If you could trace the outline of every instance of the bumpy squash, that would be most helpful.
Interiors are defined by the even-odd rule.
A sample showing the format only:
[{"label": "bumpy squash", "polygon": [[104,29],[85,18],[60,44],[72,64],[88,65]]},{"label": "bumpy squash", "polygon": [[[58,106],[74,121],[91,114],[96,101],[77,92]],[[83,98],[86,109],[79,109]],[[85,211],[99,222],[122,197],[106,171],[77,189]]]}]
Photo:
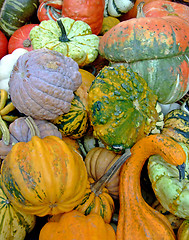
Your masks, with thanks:
[{"label": "bumpy squash", "polygon": [[97,214],[92,214],[92,213],[86,216],[78,211],[75,210],[70,212],[66,213],[63,214],[58,222],[49,222],[44,225],[40,231],[39,240],[55,240],[53,239],[62,240],[79,240],[83,239],[92,240],[101,240],[99,239],[108,240],[116,240],[116,238],[114,230],[110,224],[105,223],[101,216]]},{"label": "bumpy squash", "polygon": [[183,19],[173,16],[160,17],[162,18],[143,17],[135,18],[121,22],[115,26],[100,38],[99,47],[99,53],[108,60],[120,64],[130,65],[131,68],[147,81],[148,85],[158,97],[158,101],[164,104],[176,102],[184,96],[189,91],[189,62],[188,58],[189,50],[188,46],[189,38],[189,24]]},{"label": "bumpy squash", "polygon": [[2,180],[2,187],[5,193],[11,202],[17,209],[39,216],[44,216],[48,214],[57,214],[63,212],[71,211],[76,205],[78,205],[85,193],[87,182],[87,171],[83,160],[80,154],[69,145],[59,138],[55,136],[48,136],[42,139],[36,136],[34,136],[28,143],[22,142],[16,143],[3,161],[1,168]]},{"label": "bumpy squash", "polygon": [[169,113],[165,115],[164,120],[164,126],[162,130],[162,134],[172,137],[175,140],[179,142],[182,142],[186,144],[189,144],[189,115],[184,111],[180,109],[176,109],[169,112]]},{"label": "bumpy squash", "polygon": [[81,84],[82,80],[78,64],[72,59],[58,52],[44,48],[31,51],[24,54],[18,59],[11,73],[9,84],[9,92],[13,104],[20,112],[37,119],[41,119],[50,120],[54,119],[60,115],[69,111],[71,106],[71,103],[74,97],[73,91],[76,91]]},{"label": "bumpy squash", "polygon": [[[139,140],[131,149],[131,156],[122,166],[120,174],[119,195],[120,207],[119,212],[118,225],[116,235],[117,235],[117,239],[122,240],[128,239],[133,240],[145,240],[149,239],[154,240],[158,239],[165,240],[175,240],[175,235],[171,226],[167,218],[147,204],[142,197],[140,185],[140,177],[141,171],[145,162],[151,155],[158,154],[162,156],[167,162],[178,167],[183,174],[184,170],[182,167],[186,159],[186,154],[182,147],[175,141],[168,137],[166,137],[160,134],[150,135]],[[177,172],[177,176],[179,179],[179,173]]]},{"label": "bumpy squash", "polygon": [[150,90],[144,79],[130,69],[123,66],[119,66],[115,67],[104,67],[99,73],[93,82],[89,91],[89,118],[94,130],[93,135],[103,142],[109,150],[122,151],[126,148],[133,146],[136,141],[150,133],[150,132],[155,126],[158,116],[156,109],[157,96]]},{"label": "bumpy squash", "polygon": [[33,28],[30,32],[30,37],[33,48],[34,49],[47,48],[61,53],[66,56],[70,57],[77,62],[79,66],[84,66],[92,62],[97,58],[98,54],[98,50],[99,40],[98,36],[92,33],[90,26],[86,23],[82,21],[76,21],[70,18],[66,17],[65,18],[61,18],[56,21],[52,20],[43,21],[37,26]]},{"label": "bumpy squash", "polygon": [[16,210],[5,194],[1,186],[1,175],[0,177],[0,210],[1,208],[0,215],[0,222],[1,226],[0,231],[0,238],[3,240],[24,240],[27,232],[28,234],[34,227],[36,223],[36,219],[35,215],[31,214],[26,214],[25,212]]}]

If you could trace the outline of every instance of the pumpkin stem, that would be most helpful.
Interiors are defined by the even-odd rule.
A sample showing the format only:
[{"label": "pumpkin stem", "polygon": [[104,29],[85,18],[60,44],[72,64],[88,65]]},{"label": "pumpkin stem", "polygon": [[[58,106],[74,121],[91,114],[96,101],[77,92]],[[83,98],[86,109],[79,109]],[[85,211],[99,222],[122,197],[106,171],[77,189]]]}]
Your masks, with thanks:
[{"label": "pumpkin stem", "polygon": [[23,46],[26,47],[30,47],[31,45],[31,40],[29,39],[25,39],[23,42]]},{"label": "pumpkin stem", "polygon": [[40,134],[39,128],[37,126],[34,120],[29,115],[25,120],[25,121],[27,124],[29,128],[31,133],[31,137],[36,136],[41,137]]},{"label": "pumpkin stem", "polygon": [[181,183],[181,180],[185,179],[185,172],[186,164],[184,163],[180,165],[177,165],[176,168],[178,169],[179,173],[179,180]]},{"label": "pumpkin stem", "polygon": [[105,187],[106,183],[110,180],[115,173],[122,165],[131,155],[130,149],[126,149],[124,154],[119,158],[105,174],[96,182],[92,184],[91,185],[91,189],[95,194],[97,197],[101,192],[101,190]]},{"label": "pumpkin stem", "polygon": [[3,142],[5,145],[9,145],[10,141],[10,133],[8,128],[6,124],[3,120],[0,114],[0,129],[2,133],[2,138]]},{"label": "pumpkin stem", "polygon": [[143,11],[143,7],[145,3],[146,2],[140,2],[137,7],[137,14],[136,18],[146,17],[145,16],[145,15]]},{"label": "pumpkin stem", "polygon": [[62,34],[59,38],[59,41],[63,42],[67,42],[70,41],[67,37],[65,28],[61,20],[57,20],[58,25],[61,31],[61,35]]}]

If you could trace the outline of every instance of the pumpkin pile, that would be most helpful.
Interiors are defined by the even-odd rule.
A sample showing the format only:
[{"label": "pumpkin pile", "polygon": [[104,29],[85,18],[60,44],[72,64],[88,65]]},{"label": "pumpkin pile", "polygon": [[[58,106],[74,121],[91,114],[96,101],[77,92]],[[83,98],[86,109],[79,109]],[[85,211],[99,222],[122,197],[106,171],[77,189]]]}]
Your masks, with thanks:
[{"label": "pumpkin pile", "polygon": [[184,240],[189,238],[189,91],[189,5],[184,0],[180,2],[168,0],[114,0],[77,1],[67,0],[27,0],[17,1],[5,0],[0,3],[0,159],[0,223],[0,239],[25,240],[79,240],[83,239],[114,240],[157,240]]}]

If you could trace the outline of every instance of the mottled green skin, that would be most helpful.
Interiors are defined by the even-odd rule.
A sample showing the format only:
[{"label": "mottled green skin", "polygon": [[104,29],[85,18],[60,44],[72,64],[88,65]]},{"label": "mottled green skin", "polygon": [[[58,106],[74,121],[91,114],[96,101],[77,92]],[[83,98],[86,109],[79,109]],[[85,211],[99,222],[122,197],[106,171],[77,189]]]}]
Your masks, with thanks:
[{"label": "mottled green skin", "polygon": [[127,148],[132,147],[137,140],[147,135],[155,125],[158,118],[157,110],[155,109],[157,97],[148,87],[144,79],[130,69],[123,66],[118,66],[116,67],[104,67],[99,73],[93,82],[89,91],[89,117],[94,130],[94,136],[100,139],[107,147],[109,149],[116,151],[123,151]]},{"label": "mottled green skin", "polygon": [[132,19],[120,23],[107,32],[100,40],[99,47],[99,53],[108,60],[112,62],[129,64],[131,68],[144,78],[147,82],[150,88],[155,92],[158,97],[158,101],[164,104],[175,102],[182,98],[189,89],[189,25],[183,20],[176,17],[152,18],[146,17],[144,18]]}]

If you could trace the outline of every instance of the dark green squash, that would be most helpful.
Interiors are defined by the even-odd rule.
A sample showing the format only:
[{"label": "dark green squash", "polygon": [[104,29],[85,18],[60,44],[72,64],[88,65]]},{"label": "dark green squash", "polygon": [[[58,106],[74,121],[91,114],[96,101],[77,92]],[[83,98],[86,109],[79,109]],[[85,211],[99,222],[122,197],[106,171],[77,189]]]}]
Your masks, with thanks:
[{"label": "dark green squash", "polygon": [[0,29],[5,35],[9,37],[19,28],[28,22],[31,18],[37,11],[39,2],[38,0],[13,0],[15,1],[9,0],[0,0]]},{"label": "dark green squash", "polygon": [[94,137],[98,138],[106,145],[107,149],[116,151],[117,152],[123,151],[127,148],[133,146],[136,141],[150,133],[150,132],[155,126],[158,119],[158,114],[156,109],[157,97],[148,86],[145,80],[129,68],[122,66],[118,66],[114,67],[104,67],[95,78],[89,90],[89,96],[88,106],[89,112],[89,118],[94,130]]}]

